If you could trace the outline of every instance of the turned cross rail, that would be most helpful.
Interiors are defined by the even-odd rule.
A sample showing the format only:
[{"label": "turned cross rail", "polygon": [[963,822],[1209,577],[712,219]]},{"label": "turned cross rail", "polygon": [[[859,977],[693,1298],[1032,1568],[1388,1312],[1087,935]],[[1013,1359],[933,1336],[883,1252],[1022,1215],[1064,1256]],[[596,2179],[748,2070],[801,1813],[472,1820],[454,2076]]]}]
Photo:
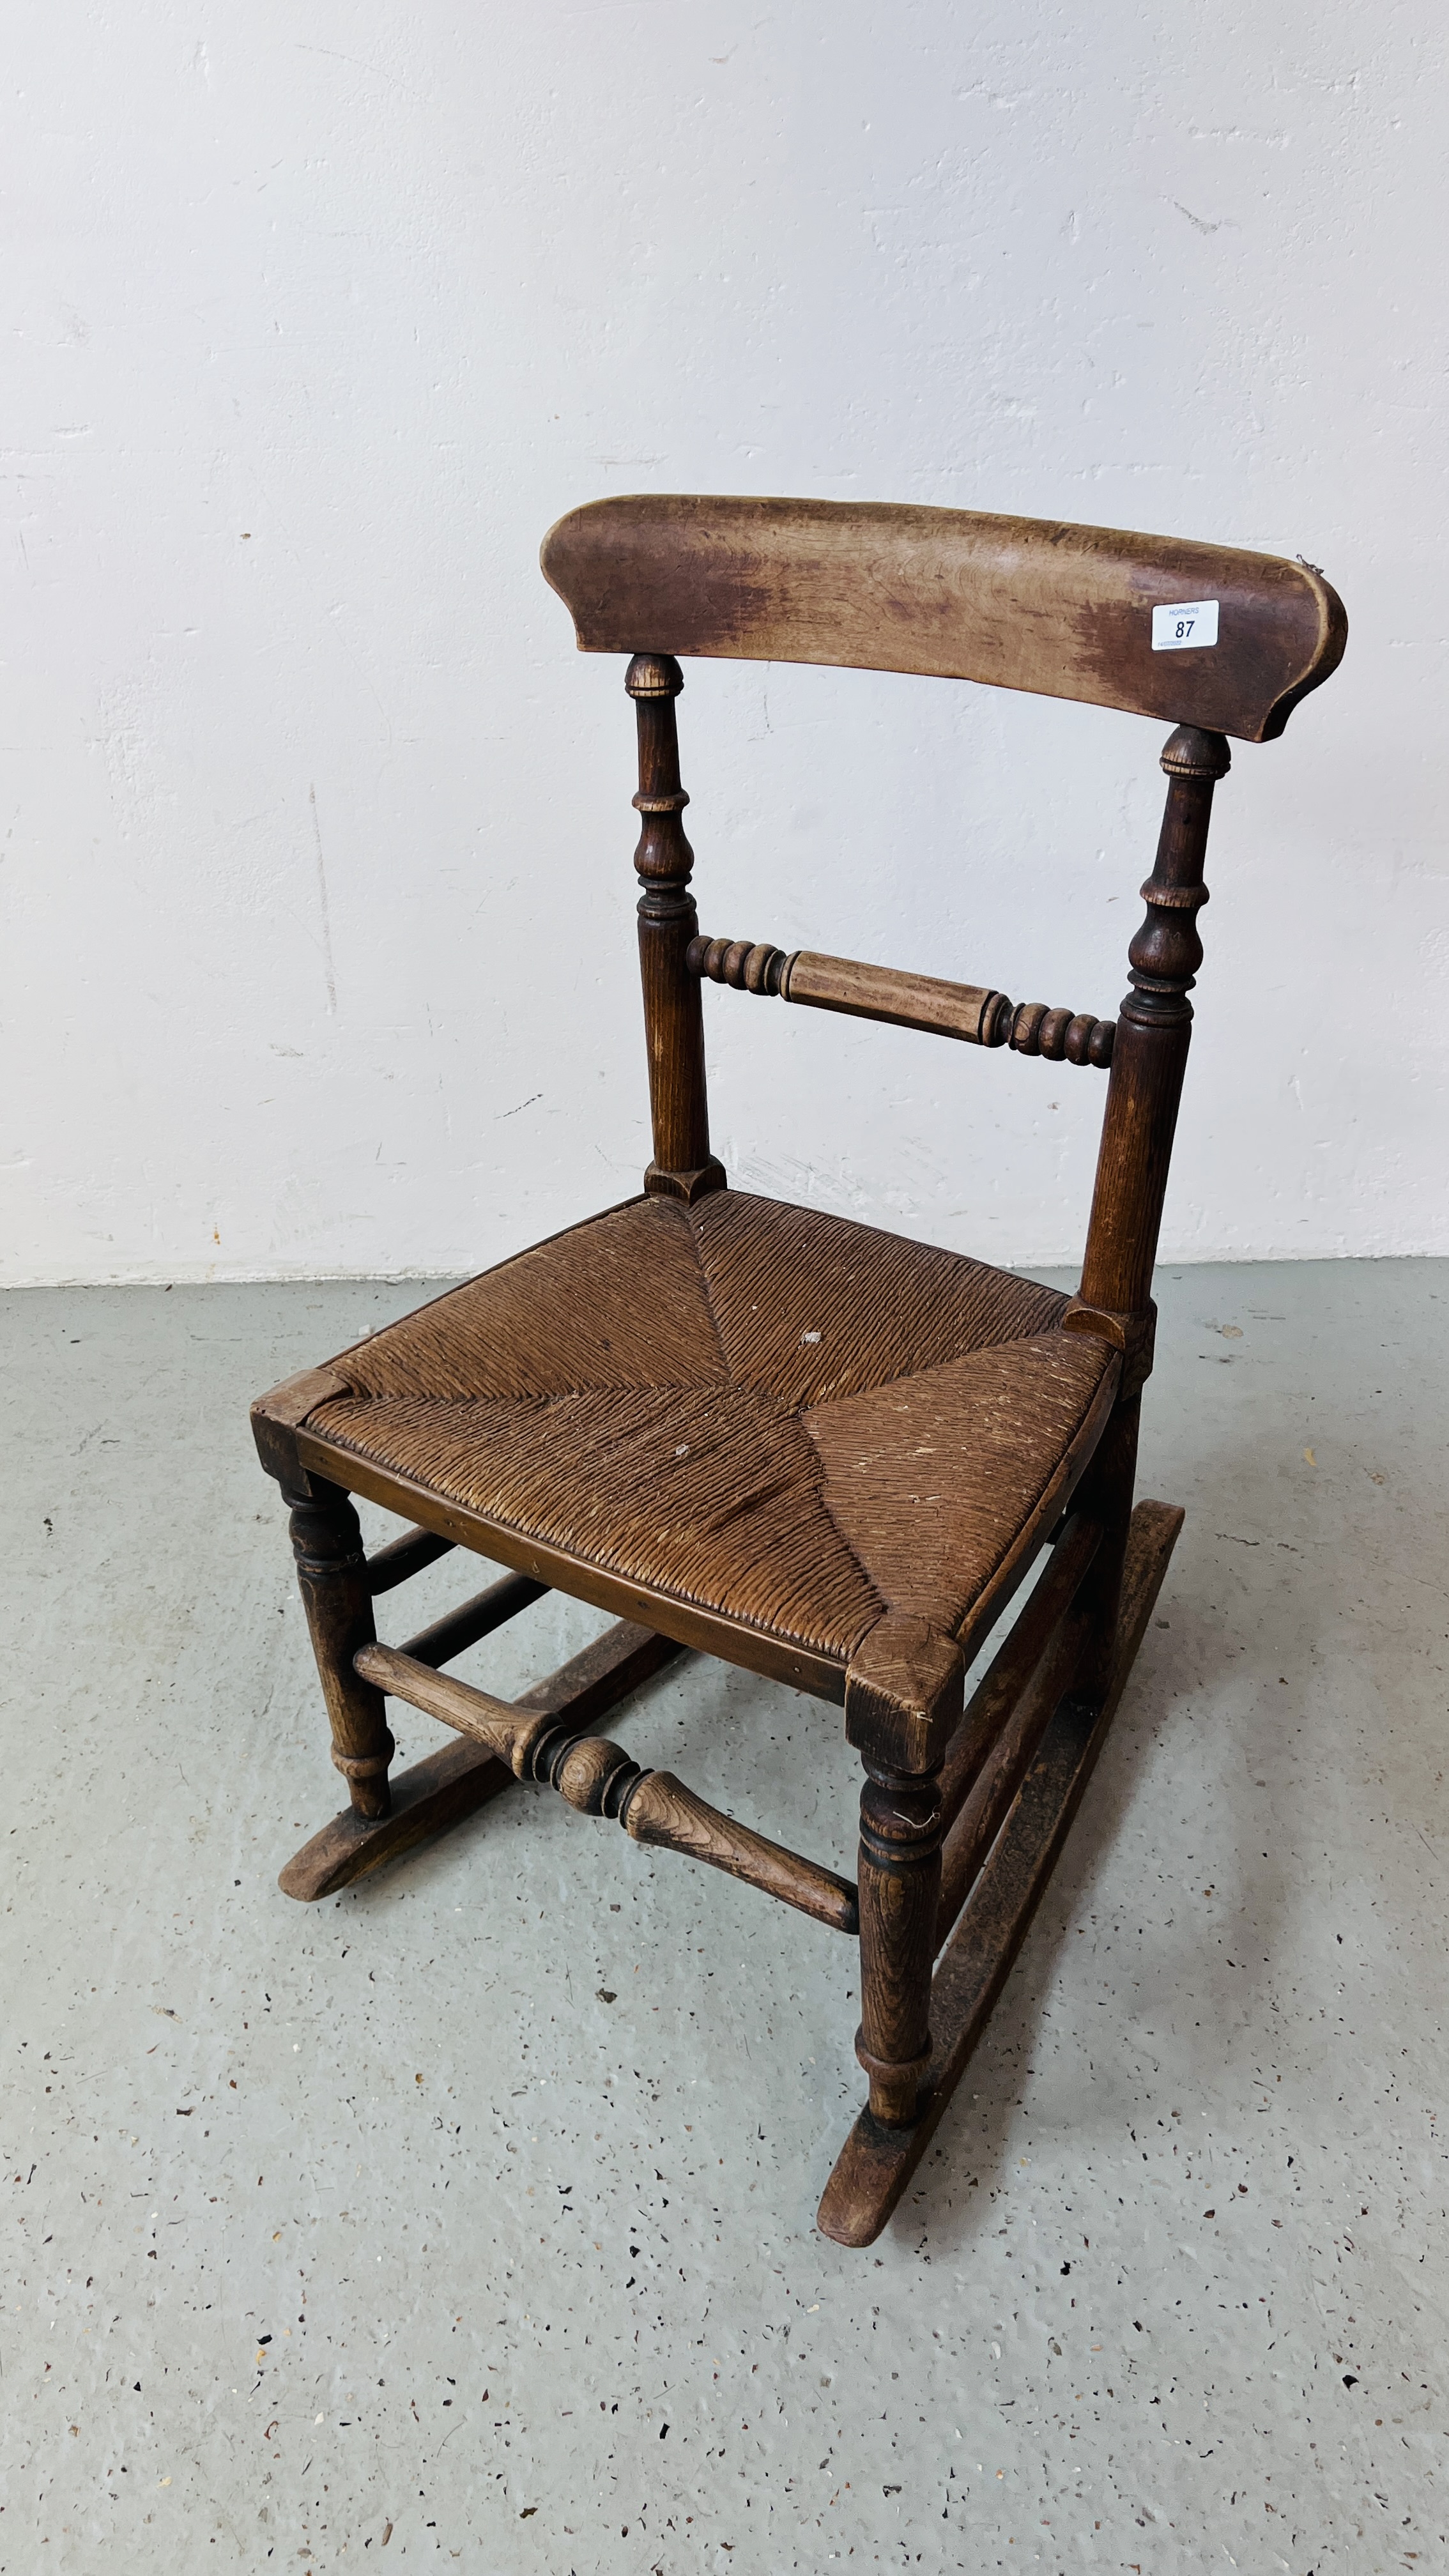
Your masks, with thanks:
[{"label": "turned cross rail", "polygon": [[700,935],[690,940],[684,960],[689,974],[753,994],[939,1035],[990,1048],[1006,1046],[1021,1054],[1107,1069],[1111,1064],[1115,1025],[1114,1021],[1038,1003],[1015,1004],[1001,991],[803,950],[788,953],[770,944]]},{"label": "turned cross rail", "polygon": [[352,1659],[359,1677],[382,1692],[401,1698],[487,1747],[520,1780],[531,1779],[552,1785],[576,1810],[617,1820],[636,1842],[674,1849],[737,1877],[836,1930],[853,1935],[858,1931],[858,1894],[854,1884],[756,1833],[709,1805],[672,1774],[643,1768],[619,1744],[587,1734],[552,1710],[527,1710],[435,1670],[407,1653],[369,1642]]}]

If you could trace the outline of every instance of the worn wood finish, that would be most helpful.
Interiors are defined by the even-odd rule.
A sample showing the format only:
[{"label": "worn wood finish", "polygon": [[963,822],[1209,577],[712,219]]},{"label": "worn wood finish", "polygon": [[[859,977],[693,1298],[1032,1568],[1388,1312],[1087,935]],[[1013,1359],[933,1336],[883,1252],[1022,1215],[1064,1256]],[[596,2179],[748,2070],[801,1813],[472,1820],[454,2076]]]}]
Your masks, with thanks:
[{"label": "worn wood finish", "polygon": [[1192,1027],[1191,991],[1203,954],[1195,916],[1209,898],[1202,874],[1215,782],[1228,773],[1230,754],[1221,734],[1179,726],[1160,755],[1169,783],[1154,870],[1141,890],[1148,911],[1129,948],[1129,993],[1120,1005],[1080,1292],[1082,1305],[1135,1318],[1148,1306],[1174,1134]]},{"label": "worn wood finish", "polygon": [[413,1527],[375,1551],[366,1561],[369,1589],[375,1598],[400,1585],[452,1550],[454,1542],[421,1527]]},{"label": "worn wood finish", "polygon": [[[1101,1344],[1060,1333],[1067,1302],[1054,1292],[958,1255],[722,1189],[691,1205],[645,1197],[489,1273],[341,1357],[322,1403],[291,1434],[309,1465],[529,1575],[838,1701],[848,1660],[885,1611],[922,1617],[945,1634],[995,1616],[1056,1519],[1095,1444],[1118,1364]],[[940,1460],[930,1499],[921,1497],[920,1458]]]},{"label": "worn wood finish", "polygon": [[839,1931],[857,1931],[857,1894],[850,1882],[753,1832],[696,1796],[672,1775],[642,1769],[618,1744],[580,1735],[580,1709],[573,1701],[565,1711],[508,1702],[411,1660],[406,1654],[375,1644],[360,1649],[357,1671],[381,1690],[411,1703],[482,1745],[517,1778],[545,1781],[580,1811],[617,1819],[636,1841],[675,1850],[727,1872]]},{"label": "worn wood finish", "polygon": [[685,685],[677,661],[666,655],[634,653],[624,683],[636,706],[640,788],[632,801],[642,820],[634,862],[639,881],[638,928],[653,1131],[653,1159],[644,1179],[647,1192],[691,1201],[724,1183],[724,1169],[710,1153],[703,1031],[697,982],[684,962],[698,927],[697,911],[689,887],[694,855],[681,819],[689,799],[681,784],[674,701]]},{"label": "worn wood finish", "polygon": [[[447,1745],[390,1780],[392,1806],[388,1817],[375,1823],[349,1809],[335,1817],[286,1864],[277,1882],[284,1893],[302,1901],[316,1901],[457,1825],[513,1783],[513,1771],[485,1746],[466,1738]],[[586,1727],[625,1699],[680,1651],[672,1642],[629,1623],[620,1623],[513,1704]]]},{"label": "worn wood finish", "polygon": [[380,1693],[355,1673],[355,1652],[374,1637],[371,1597],[357,1514],[346,1492],[325,1480],[301,1476],[282,1487],[290,1512],[290,1532],[299,1585],[331,1727],[333,1764],[347,1779],[352,1806],[365,1819],[382,1819],[389,1813],[388,1768],[395,1749]]},{"label": "worn wood finish", "polygon": [[1091,1510],[1103,1529],[1103,1540],[1085,1577],[1078,1603],[1084,1619],[1086,1636],[1079,1678],[1082,1694],[1095,1702],[1105,1693],[1114,1659],[1121,1589],[1133,1509],[1141,1403],[1140,1389],[1117,1403],[1086,1480],[1085,1507]]},{"label": "worn wood finish", "polygon": [[961,1723],[949,1745],[942,1772],[943,1829],[948,1833],[1042,1658],[1050,1638],[1067,1611],[1102,1539],[1101,1526],[1085,1513],[1075,1510],[1054,1546],[1048,1562],[1022,1610],[967,1705]]},{"label": "worn wood finish", "polygon": [[479,1744],[459,1739],[395,1775],[390,1782],[391,1803],[388,1815],[379,1822],[344,1809],[297,1851],[279,1873],[278,1886],[283,1893],[301,1902],[316,1902],[461,1823],[513,1783],[512,1772]]},{"label": "worn wood finish", "polygon": [[1017,1005],[1012,1018],[1008,1042],[1015,1053],[1104,1070],[1110,1066],[1115,1042],[1116,1022],[1033,1003]]},{"label": "worn wood finish", "polygon": [[[1259,742],[1280,733],[1294,704],[1337,668],[1348,632],[1341,601],[1322,577],[1300,562],[1180,539],[910,505],[658,494],[610,498],[571,511],[547,533],[540,557],[545,576],[571,610],[581,651],[633,654],[646,639],[653,654],[809,662],[973,680],[1203,726]],[[1219,642],[1204,650],[1153,651],[1152,609],[1208,599],[1219,602]]]},{"label": "worn wood finish", "polygon": [[[545,571],[572,607],[582,649],[626,653],[639,744],[639,938],[654,1140],[644,1195],[518,1255],[261,1398],[252,1414],[260,1460],[287,1492],[334,1743],[354,1801],[282,1874],[290,1893],[318,1896],[471,1812],[516,1776],[547,1782],[574,1807],[730,1873],[860,1941],[860,2056],[870,2093],[822,2201],[821,2227],[844,2243],[872,2241],[915,2168],[1012,1962],[1129,1673],[1183,1515],[1133,1498],[1141,1392],[1153,1360],[1152,1275],[1192,1018],[1205,845],[1229,735],[1268,740],[1343,652],[1344,613],[1321,575],[1274,558],[1118,532],[922,509],[664,496],[596,504],[561,521],[544,544]],[[826,662],[994,682],[1171,719],[1164,821],[1118,1019],[1012,1000],[995,989],[698,932],[674,712],[688,653]],[[708,1138],[701,981],[1109,1073],[1082,1284],[1071,1299],[934,1247],[729,1189]],[[863,1768],[858,1887],[745,1827],[592,1729],[602,1709],[685,1645],[838,1703]],[[554,1585],[630,1621],[516,1703],[442,1674],[447,1659]],[[456,1544],[512,1570],[399,1650],[376,1644],[371,1600]],[[445,1720],[464,1740],[388,1785],[387,1691]],[[1052,1559],[963,1712],[964,1670],[1048,1544]],[[417,1524],[365,1564],[351,1493]]]},{"label": "worn wood finish", "polygon": [[795,1004],[950,1036],[975,1045],[994,1046],[1003,1042],[1011,1008],[1005,996],[995,991],[801,950],[790,959],[782,984],[782,997]]},{"label": "worn wood finish", "polygon": [[837,1874],[778,1845],[713,1808],[668,1771],[646,1772],[630,1797],[623,1819],[633,1840],[674,1850],[740,1879],[835,1930],[854,1936],[859,1930],[857,1887]]},{"label": "worn wood finish", "polygon": [[414,1661],[400,1650],[375,1643],[360,1647],[355,1668],[365,1680],[389,1696],[400,1698],[483,1744],[520,1779],[532,1776],[533,1757],[543,1742],[559,1731],[553,1711],[526,1710],[462,1680]]},{"label": "worn wood finish", "polygon": [[1119,1364],[1113,1356],[1083,1423],[1014,1544],[1004,1555],[993,1579],[985,1586],[957,1635],[968,1664],[1024,1581],[1054,1527],[1073,1504],[1116,1408]]},{"label": "worn wood finish", "polygon": [[861,2021],[855,2052],[869,2079],[871,2111],[885,2123],[911,2120],[929,2060],[929,1995],[943,1822],[940,1774],[944,1752],[961,1723],[965,1666],[959,1645],[923,1620],[895,1614],[879,1622],[853,1658],[846,1678],[846,1738],[861,1752],[867,1777],[861,1791],[858,1872],[861,1957]]},{"label": "worn wood finish", "polygon": [[1105,1069],[1111,1062],[1115,1023],[1037,1003],[1016,1005],[996,990],[802,950],[788,953],[771,945],[700,934],[690,942],[685,958],[688,971],[704,980],[797,1004],[948,1037],[989,1048],[1010,1045],[1017,1053]]},{"label": "worn wood finish", "polygon": [[424,1514],[459,1545],[536,1578],[543,1587],[567,1592],[618,1619],[636,1619],[672,1639],[680,1647],[710,1654],[834,1704],[844,1701],[844,1664],[831,1656],[746,1627],[740,1622],[600,1568],[569,1549],[531,1538],[482,1511],[439,1499],[422,1484],[304,1431],[300,1443],[318,1471],[329,1464],[334,1475],[345,1474],[351,1490],[389,1510],[421,1519]]},{"label": "worn wood finish", "polygon": [[1108,1694],[1097,1712],[1070,1696],[1060,1704],[977,1887],[932,1982],[933,2051],[918,2118],[908,2126],[884,2124],[867,2108],[855,2123],[822,2197],[817,2222],[825,2235],[856,2248],[874,2242],[901,2198],[959,2082],[1007,1976],[1052,1872],[1116,1711],[1162,1583],[1184,1515],[1176,1508],[1144,1500],[1134,1511],[1115,1660]]},{"label": "worn wood finish", "polygon": [[516,1708],[540,1712],[585,1729],[611,1710],[682,1652],[678,1642],[631,1621],[617,1622],[549,1676],[520,1695]]},{"label": "worn wood finish", "polygon": [[1064,1695],[1077,1686],[1090,1633],[1088,1614],[1080,1608],[1073,1608],[1058,1623],[1033,1674],[1018,1696],[1008,1721],[984,1759],[943,1843],[940,1887],[934,1946],[937,1951],[947,1938],[1025,1776],[1040,1741]]},{"label": "worn wood finish", "polygon": [[1155,1316],[1150,1291],[1194,1011],[1188,997],[1204,955],[1196,917],[1208,900],[1204,863],[1215,785],[1228,772],[1231,754],[1221,732],[1179,726],[1165,745],[1160,761],[1169,783],[1153,872],[1141,889],[1147,912],[1129,947],[1129,992],[1120,1007],[1080,1290],[1064,1320],[1065,1330],[1104,1337],[1124,1354],[1116,1411],[1091,1473],[1092,1506],[1107,1534],[1091,1574],[1093,1641],[1082,1683],[1089,1696],[1099,1695],[1110,1663],[1135,1474],[1140,1392],[1153,1363]]},{"label": "worn wood finish", "polygon": [[544,1596],[549,1587],[526,1576],[510,1573],[406,1641],[401,1650],[412,1659],[438,1669]]},{"label": "worn wood finish", "polygon": [[879,2122],[894,2125],[913,2120],[931,2059],[930,1996],[934,1928],[939,1903],[942,1819],[939,1768],[913,1775],[867,1760],[860,1805],[858,1886],[861,1959],[861,2019],[855,2053],[869,2080],[869,2110]]}]

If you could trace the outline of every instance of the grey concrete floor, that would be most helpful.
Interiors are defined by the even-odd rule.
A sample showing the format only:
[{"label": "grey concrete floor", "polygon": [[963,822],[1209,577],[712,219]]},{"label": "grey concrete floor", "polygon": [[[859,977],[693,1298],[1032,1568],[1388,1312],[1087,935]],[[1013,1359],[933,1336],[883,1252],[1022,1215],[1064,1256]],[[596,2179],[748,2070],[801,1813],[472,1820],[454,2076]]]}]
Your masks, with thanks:
[{"label": "grey concrete floor", "polygon": [[[1143,1491],[1185,1503],[1189,1520],[1140,1663],[1053,1888],[917,2188],[877,2248],[846,2253],[813,2233],[814,2203],[859,2095],[849,1946],[726,1881],[519,1789],[425,1854],[312,1910],[277,1893],[276,1868],[338,1803],[278,1508],[248,1446],[249,1395],[417,1301],[417,1288],[382,1286],[16,1292],[3,1302],[8,1421],[4,2183],[2,2571],[457,2565],[480,2576],[859,2568],[1368,2571],[1449,2566],[1444,1994],[1446,1562],[1443,1541],[1447,1264],[1401,1262],[1193,1269],[1162,1276],[1158,1374],[1148,1394]],[[697,1661],[657,1680],[616,1731],[770,1832],[850,1867],[855,1782],[832,1711]],[[464,1662],[505,1690],[537,1677],[603,1623],[552,1598]],[[399,1638],[467,1582],[453,1558],[384,1604]],[[441,1739],[403,1711],[404,1758]]]}]

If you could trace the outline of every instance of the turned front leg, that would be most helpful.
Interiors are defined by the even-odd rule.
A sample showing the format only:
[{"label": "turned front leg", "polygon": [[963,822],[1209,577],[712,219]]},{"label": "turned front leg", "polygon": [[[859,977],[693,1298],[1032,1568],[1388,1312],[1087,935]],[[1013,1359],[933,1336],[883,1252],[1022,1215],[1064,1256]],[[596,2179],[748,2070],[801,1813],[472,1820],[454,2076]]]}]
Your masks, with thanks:
[{"label": "turned front leg", "polygon": [[359,1648],[375,1641],[375,1627],[358,1516],[345,1491],[315,1476],[281,1487],[290,1508],[290,1532],[300,1588],[331,1727],[333,1763],[347,1781],[353,1810],[366,1819],[386,1819],[391,1803],[387,1772],[396,1745],[387,1724],[383,1692],[356,1675],[352,1661]]},{"label": "turned front leg", "polygon": [[902,2126],[915,2119],[930,2058],[929,2001],[941,1880],[942,1811],[940,1785],[941,1762],[962,1715],[964,1663],[956,1640],[913,1617],[888,1612],[861,1642],[847,1668],[845,1694],[846,1737],[861,1753],[866,1773],[860,1809],[859,1892],[862,2010],[856,2053],[870,2080],[870,2111],[883,2123]]},{"label": "turned front leg", "polygon": [[930,2059],[929,2003],[941,1880],[942,1813],[938,1770],[924,1777],[891,1771],[868,1763],[860,1811],[859,1889],[862,2019],[855,2052],[870,2081],[869,2108],[875,2117],[890,2125],[908,2124],[915,2118]]}]

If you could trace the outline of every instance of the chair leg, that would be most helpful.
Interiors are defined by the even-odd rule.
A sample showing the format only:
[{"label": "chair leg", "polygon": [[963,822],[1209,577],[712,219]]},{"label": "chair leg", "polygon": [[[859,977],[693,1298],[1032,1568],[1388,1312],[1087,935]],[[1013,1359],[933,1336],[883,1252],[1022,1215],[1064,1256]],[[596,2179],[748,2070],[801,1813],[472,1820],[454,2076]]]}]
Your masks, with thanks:
[{"label": "chair leg", "polygon": [[1124,1566],[1132,1520],[1140,1417],[1140,1392],[1115,1408],[1077,1500],[1099,1523],[1104,1533],[1080,1594],[1087,1639],[1075,1685],[1083,1700],[1099,1708],[1110,1689],[1116,1661]]},{"label": "chair leg", "polygon": [[[856,2121],[824,2192],[817,2223],[826,2237],[857,2248],[873,2242],[895,2209],[963,2075],[1054,1868],[1146,1631],[1184,1515],[1178,1508],[1143,1500],[1133,1513],[1127,1549],[1113,1666],[1099,1709],[1071,1690],[1063,1696],[971,1897],[941,1956],[930,1998],[933,2039],[932,2066],[912,2124],[890,2121],[872,2104]],[[864,1948],[866,1920],[864,1848],[862,1852],[861,1929]]]},{"label": "chair leg", "polygon": [[308,1474],[281,1486],[290,1510],[290,1532],[299,1583],[331,1727],[333,1763],[347,1781],[353,1810],[364,1819],[386,1819],[391,1803],[387,1772],[396,1745],[387,1724],[384,1694],[353,1671],[353,1658],[360,1647],[376,1639],[359,1520],[349,1497],[340,1487]]},{"label": "chair leg", "polygon": [[925,1774],[906,1774],[868,1761],[860,1812],[859,1883],[862,2019],[855,2052],[870,2081],[869,2111],[886,2126],[909,2125],[916,2117],[920,2092],[931,2062],[929,2008],[941,1874],[942,1814],[939,1767]]}]

